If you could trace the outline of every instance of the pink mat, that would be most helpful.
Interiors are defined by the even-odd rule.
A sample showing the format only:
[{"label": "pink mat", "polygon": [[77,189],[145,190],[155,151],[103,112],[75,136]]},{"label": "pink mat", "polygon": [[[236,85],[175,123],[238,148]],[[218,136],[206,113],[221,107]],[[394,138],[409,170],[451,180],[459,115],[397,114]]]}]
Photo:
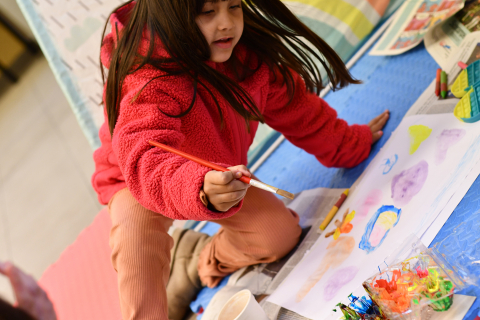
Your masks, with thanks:
[{"label": "pink mat", "polygon": [[108,212],[105,208],[97,215],[92,224],[81,233],[73,244],[64,251],[58,261],[48,268],[40,279],[39,283],[46,291],[53,302],[58,316],[58,320],[117,320],[121,319],[117,283],[117,275],[110,262],[111,251],[108,243],[111,224]]}]

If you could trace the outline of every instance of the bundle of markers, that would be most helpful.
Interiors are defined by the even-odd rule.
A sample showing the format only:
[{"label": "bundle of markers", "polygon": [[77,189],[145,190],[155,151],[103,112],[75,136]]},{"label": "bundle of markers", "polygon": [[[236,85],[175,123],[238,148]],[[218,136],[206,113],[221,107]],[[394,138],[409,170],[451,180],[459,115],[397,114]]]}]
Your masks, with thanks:
[{"label": "bundle of markers", "polygon": [[448,92],[448,80],[446,72],[439,68],[438,70],[437,68],[436,79],[436,83],[435,92],[436,96],[442,99],[446,99]]}]

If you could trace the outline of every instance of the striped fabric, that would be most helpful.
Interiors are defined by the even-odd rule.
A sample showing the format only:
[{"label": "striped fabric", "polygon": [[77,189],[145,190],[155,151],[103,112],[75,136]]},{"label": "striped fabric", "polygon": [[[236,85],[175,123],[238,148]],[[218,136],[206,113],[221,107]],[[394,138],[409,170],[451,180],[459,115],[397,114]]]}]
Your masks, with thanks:
[{"label": "striped fabric", "polygon": [[362,41],[373,29],[382,17],[389,4],[390,0],[285,0],[284,2],[300,19],[304,23],[327,42],[332,47],[333,47],[344,61],[348,60],[362,42]]}]

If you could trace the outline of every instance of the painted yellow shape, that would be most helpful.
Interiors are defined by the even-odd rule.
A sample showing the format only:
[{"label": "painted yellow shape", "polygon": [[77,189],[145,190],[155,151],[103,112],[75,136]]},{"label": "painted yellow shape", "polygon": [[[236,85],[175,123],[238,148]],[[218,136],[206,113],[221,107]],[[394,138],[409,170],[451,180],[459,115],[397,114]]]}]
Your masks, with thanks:
[{"label": "painted yellow shape", "polygon": [[356,7],[345,1],[341,0],[287,0],[290,2],[297,2],[314,7],[340,20],[349,26],[353,33],[361,40],[370,33],[374,26],[371,21],[367,18],[363,12]]},{"label": "painted yellow shape", "polygon": [[397,215],[395,212],[389,211],[388,211],[381,213],[377,220],[375,224],[375,226],[381,226],[384,230],[388,230],[391,229],[397,220]]},{"label": "painted yellow shape", "polygon": [[340,234],[340,229],[338,228],[337,227],[334,233],[333,238],[335,240],[337,240],[338,239],[341,233]]},{"label": "painted yellow shape", "polygon": [[411,155],[415,153],[423,141],[425,141],[430,135],[432,131],[432,129],[426,126],[422,125],[414,125],[409,127],[409,134],[411,139],[410,148],[409,154]]},{"label": "painted yellow shape", "polygon": [[468,93],[467,95],[463,96],[459,102],[457,104],[454,110],[454,114],[459,120],[463,121],[463,119],[467,119],[471,117],[471,106],[470,95],[473,91],[473,87]]},{"label": "painted yellow shape", "polygon": [[464,91],[469,87],[468,80],[468,76],[467,71],[465,68],[459,75],[453,84],[451,88],[451,91],[454,96],[458,98],[462,98],[467,92],[468,91]]},{"label": "painted yellow shape", "polygon": [[346,217],[342,225],[343,226],[344,226],[351,222],[353,219],[355,215],[355,211],[353,211],[349,213]]}]

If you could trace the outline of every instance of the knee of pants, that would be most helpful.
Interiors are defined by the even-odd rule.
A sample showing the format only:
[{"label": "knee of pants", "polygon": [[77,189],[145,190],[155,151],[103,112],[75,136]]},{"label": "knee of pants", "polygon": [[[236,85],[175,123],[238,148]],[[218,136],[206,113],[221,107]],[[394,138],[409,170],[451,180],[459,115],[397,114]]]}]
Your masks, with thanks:
[{"label": "knee of pants", "polygon": [[112,262],[115,269],[117,270],[118,263],[126,261],[154,261],[160,258],[159,255],[164,256],[170,260],[170,251],[173,246],[173,240],[168,233],[168,229],[174,221],[141,206],[138,202],[131,201],[124,206],[123,199],[110,207],[110,214],[112,222],[112,228],[110,232],[109,244],[112,250]]},{"label": "knee of pants", "polygon": [[290,252],[295,246],[298,242],[300,237],[301,231],[301,227],[297,224],[292,224],[288,225],[284,225],[281,229],[271,230],[262,234],[261,244],[262,248],[266,257],[273,257],[277,259],[281,258]]}]

